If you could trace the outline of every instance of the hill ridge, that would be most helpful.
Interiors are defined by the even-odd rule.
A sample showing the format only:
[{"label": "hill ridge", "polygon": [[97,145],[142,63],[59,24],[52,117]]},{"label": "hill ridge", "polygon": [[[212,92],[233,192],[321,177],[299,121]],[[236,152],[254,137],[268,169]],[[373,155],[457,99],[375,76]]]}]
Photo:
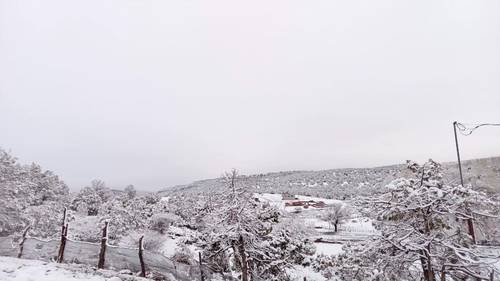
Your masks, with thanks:
[{"label": "hill ridge", "polygon": [[[340,168],[321,170],[302,170],[273,172],[245,175],[240,176],[239,181],[244,187],[261,192],[288,192],[306,195],[324,195],[337,189],[346,190],[350,189],[362,192],[362,188],[369,189],[382,187],[393,179],[403,175],[406,165],[402,163],[368,168]],[[473,187],[492,192],[500,192],[500,155],[490,157],[462,160],[462,165],[465,182],[473,185]],[[209,190],[217,190],[223,187],[223,183],[220,178],[196,180],[188,184],[172,186],[159,191],[160,195],[178,192],[205,192]],[[459,181],[457,162],[442,162],[446,181],[455,183]]]}]

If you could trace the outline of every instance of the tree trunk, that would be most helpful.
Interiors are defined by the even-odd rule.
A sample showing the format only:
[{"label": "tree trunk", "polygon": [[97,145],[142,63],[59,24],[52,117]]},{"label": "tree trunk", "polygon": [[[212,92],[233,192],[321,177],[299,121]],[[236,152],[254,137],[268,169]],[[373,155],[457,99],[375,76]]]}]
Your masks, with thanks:
[{"label": "tree trunk", "polygon": [[422,250],[420,259],[422,267],[423,274],[426,281],[435,281],[434,273],[432,269],[432,265],[431,263],[430,256],[426,252]]},{"label": "tree trunk", "polygon": [[243,237],[240,234],[238,249],[239,247],[239,251],[241,258],[241,263],[242,277],[242,281],[248,281],[248,267],[246,255],[245,250]]},{"label": "tree trunk", "polygon": [[423,274],[424,278],[425,281],[429,281],[428,279],[427,266],[426,262],[423,256],[421,255],[423,255],[423,251],[421,251],[421,253],[420,260]]},{"label": "tree trunk", "polygon": [[[435,281],[435,275],[432,267],[432,263],[430,254],[431,250],[430,244],[428,244],[426,248],[427,248],[427,251],[421,250],[421,261],[424,275],[427,281]],[[430,228],[428,220],[429,209],[428,207],[426,212],[422,211],[423,218],[425,223],[425,234],[429,235],[430,231]]]},{"label": "tree trunk", "polygon": [[431,258],[430,253],[430,245],[428,245],[428,251],[426,252],[427,266],[429,278],[427,279],[430,281],[435,281],[435,277],[434,270],[433,270]]},{"label": "tree trunk", "polygon": [[472,218],[468,218],[470,219],[467,219],[468,229],[469,234],[471,237],[474,245],[475,243],[476,245],[476,239],[475,235],[474,226]]},{"label": "tree trunk", "polygon": [[441,271],[440,281],[446,281],[446,276],[445,267],[443,264]]},{"label": "tree trunk", "polygon": [[240,268],[241,270],[241,260],[240,260],[238,255],[239,255],[237,250],[236,247],[236,242],[234,241],[232,241],[231,246],[232,244],[232,249],[234,254],[235,264],[239,270]]},{"label": "tree trunk", "polygon": [[19,247],[20,247],[19,250],[17,258],[21,258],[22,256],[24,245],[24,241],[25,243],[27,233],[29,230],[31,226],[28,226],[24,231],[22,235],[21,242],[20,240]]}]

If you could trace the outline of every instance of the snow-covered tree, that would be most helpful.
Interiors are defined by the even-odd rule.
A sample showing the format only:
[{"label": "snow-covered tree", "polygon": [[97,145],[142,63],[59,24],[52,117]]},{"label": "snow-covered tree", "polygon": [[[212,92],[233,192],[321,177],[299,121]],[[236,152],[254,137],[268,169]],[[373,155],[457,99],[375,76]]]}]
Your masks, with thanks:
[{"label": "snow-covered tree", "polygon": [[344,204],[340,203],[333,203],[326,208],[323,213],[320,217],[323,220],[327,222],[332,226],[334,226],[334,231],[337,232],[338,230],[338,225],[342,223],[347,219],[350,218],[351,213],[350,211]]},{"label": "snow-covered tree", "polygon": [[[483,193],[467,187],[445,184],[442,179],[440,165],[430,159],[425,165],[421,166],[410,161],[408,167],[412,174],[407,178],[401,178],[394,181],[388,186],[389,192],[371,201],[372,209],[376,216],[381,234],[361,247],[346,249],[347,254],[338,261],[342,263],[339,268],[350,269],[339,271],[340,279],[347,278],[354,280],[368,280],[367,275],[380,280],[414,280],[422,278],[427,281],[444,280],[462,280],[467,277],[487,279],[493,267],[481,254],[468,233],[465,221],[470,219],[476,221],[483,217],[493,218],[498,209],[499,205]],[[346,276],[356,271],[358,277]]]},{"label": "snow-covered tree", "polygon": [[53,172],[43,170],[38,164],[24,165],[17,162],[17,159],[5,151],[0,148],[0,235],[8,235],[25,228],[26,226],[31,225],[31,231],[45,237],[56,235],[59,225],[53,225],[51,219],[57,218],[62,211],[64,205],[68,202],[69,194],[68,187]]},{"label": "snow-covered tree", "polygon": [[288,280],[285,269],[289,268],[295,263],[300,263],[304,261],[304,257],[314,252],[314,247],[306,240],[294,236],[290,229],[275,227],[278,222],[279,212],[268,204],[256,201],[251,193],[237,185],[238,173],[234,170],[223,177],[227,187],[227,191],[212,197],[206,203],[207,214],[202,219],[204,223],[200,237],[204,251],[204,256],[210,267],[220,271],[234,270],[241,273],[241,280]]},{"label": "snow-covered tree", "polygon": [[96,190],[91,187],[86,186],[80,190],[80,191],[74,199],[72,203],[72,209],[77,210],[86,210],[87,216],[96,216],[98,213],[98,211],[101,206],[103,202],[102,198],[99,195]]},{"label": "snow-covered tree", "polygon": [[104,202],[109,202],[112,196],[111,190],[106,187],[105,183],[101,180],[93,180],[90,185],[83,188],[80,191],[73,200],[71,206],[73,210],[79,210],[86,209],[89,216],[94,216],[98,215],[99,210]]},{"label": "snow-covered tree", "polygon": [[102,204],[101,208],[99,210],[100,221],[109,221],[109,237],[113,240],[118,239],[132,230],[146,229],[150,223],[150,220],[154,214],[155,206],[159,201],[157,197],[153,196],[141,196],[130,200],[122,197],[116,197]]},{"label": "snow-covered tree", "polygon": [[134,186],[135,185],[129,185],[125,187],[124,191],[126,195],[129,199],[132,199],[136,197],[137,192]]}]

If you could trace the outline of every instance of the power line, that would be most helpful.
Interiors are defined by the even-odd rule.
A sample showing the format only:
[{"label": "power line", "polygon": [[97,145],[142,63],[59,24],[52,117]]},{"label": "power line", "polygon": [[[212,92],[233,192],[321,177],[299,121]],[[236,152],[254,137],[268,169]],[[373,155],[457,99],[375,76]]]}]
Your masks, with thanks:
[{"label": "power line", "polygon": [[456,122],[456,127],[462,135],[466,136],[470,135],[477,129],[484,126],[500,126],[500,123],[492,123],[468,124],[460,123]]},{"label": "power line", "polygon": [[460,123],[456,121],[453,124],[455,140],[457,157],[458,162],[458,166],[460,174],[460,178],[462,186],[464,185],[461,163],[459,147],[457,133],[457,129],[462,135],[467,136],[471,135],[476,129],[477,129],[484,126],[500,126],[500,123],[474,123],[472,124]]}]

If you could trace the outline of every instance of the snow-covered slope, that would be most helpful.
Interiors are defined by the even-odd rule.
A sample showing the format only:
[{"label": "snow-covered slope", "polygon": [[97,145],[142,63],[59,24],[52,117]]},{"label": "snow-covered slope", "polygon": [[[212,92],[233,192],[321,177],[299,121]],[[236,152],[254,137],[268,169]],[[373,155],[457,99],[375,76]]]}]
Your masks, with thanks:
[{"label": "snow-covered slope", "polygon": [[[371,168],[349,169],[338,169],[318,171],[299,171],[281,172],[244,176],[240,176],[238,183],[254,192],[263,193],[281,193],[288,192],[292,194],[297,194],[331,198],[336,198],[373,192],[384,186],[392,180],[405,174],[406,164]],[[466,183],[471,183],[474,187],[494,192],[500,192],[500,157],[493,157],[463,161],[464,176]],[[163,189],[160,193],[164,196],[173,192],[205,192],[211,190],[220,190],[225,184],[219,179],[209,179],[194,182],[190,184]],[[444,174],[447,181],[459,182],[458,170],[455,162],[443,163]]]},{"label": "snow-covered slope", "polygon": [[79,281],[83,280],[90,281],[121,281],[119,280],[130,281],[150,280],[151,279],[141,278],[133,276],[129,276],[108,270],[102,270],[96,271],[89,267],[81,265],[59,264],[34,260],[20,259],[0,256],[0,280],[5,281]]},{"label": "snow-covered slope", "polygon": [[[462,161],[462,166],[464,181],[479,189],[483,189],[491,192],[500,193],[500,157],[493,157],[489,158],[486,158]],[[444,166],[447,179],[454,180],[458,183],[459,179],[458,165],[455,163],[446,163]]]}]

